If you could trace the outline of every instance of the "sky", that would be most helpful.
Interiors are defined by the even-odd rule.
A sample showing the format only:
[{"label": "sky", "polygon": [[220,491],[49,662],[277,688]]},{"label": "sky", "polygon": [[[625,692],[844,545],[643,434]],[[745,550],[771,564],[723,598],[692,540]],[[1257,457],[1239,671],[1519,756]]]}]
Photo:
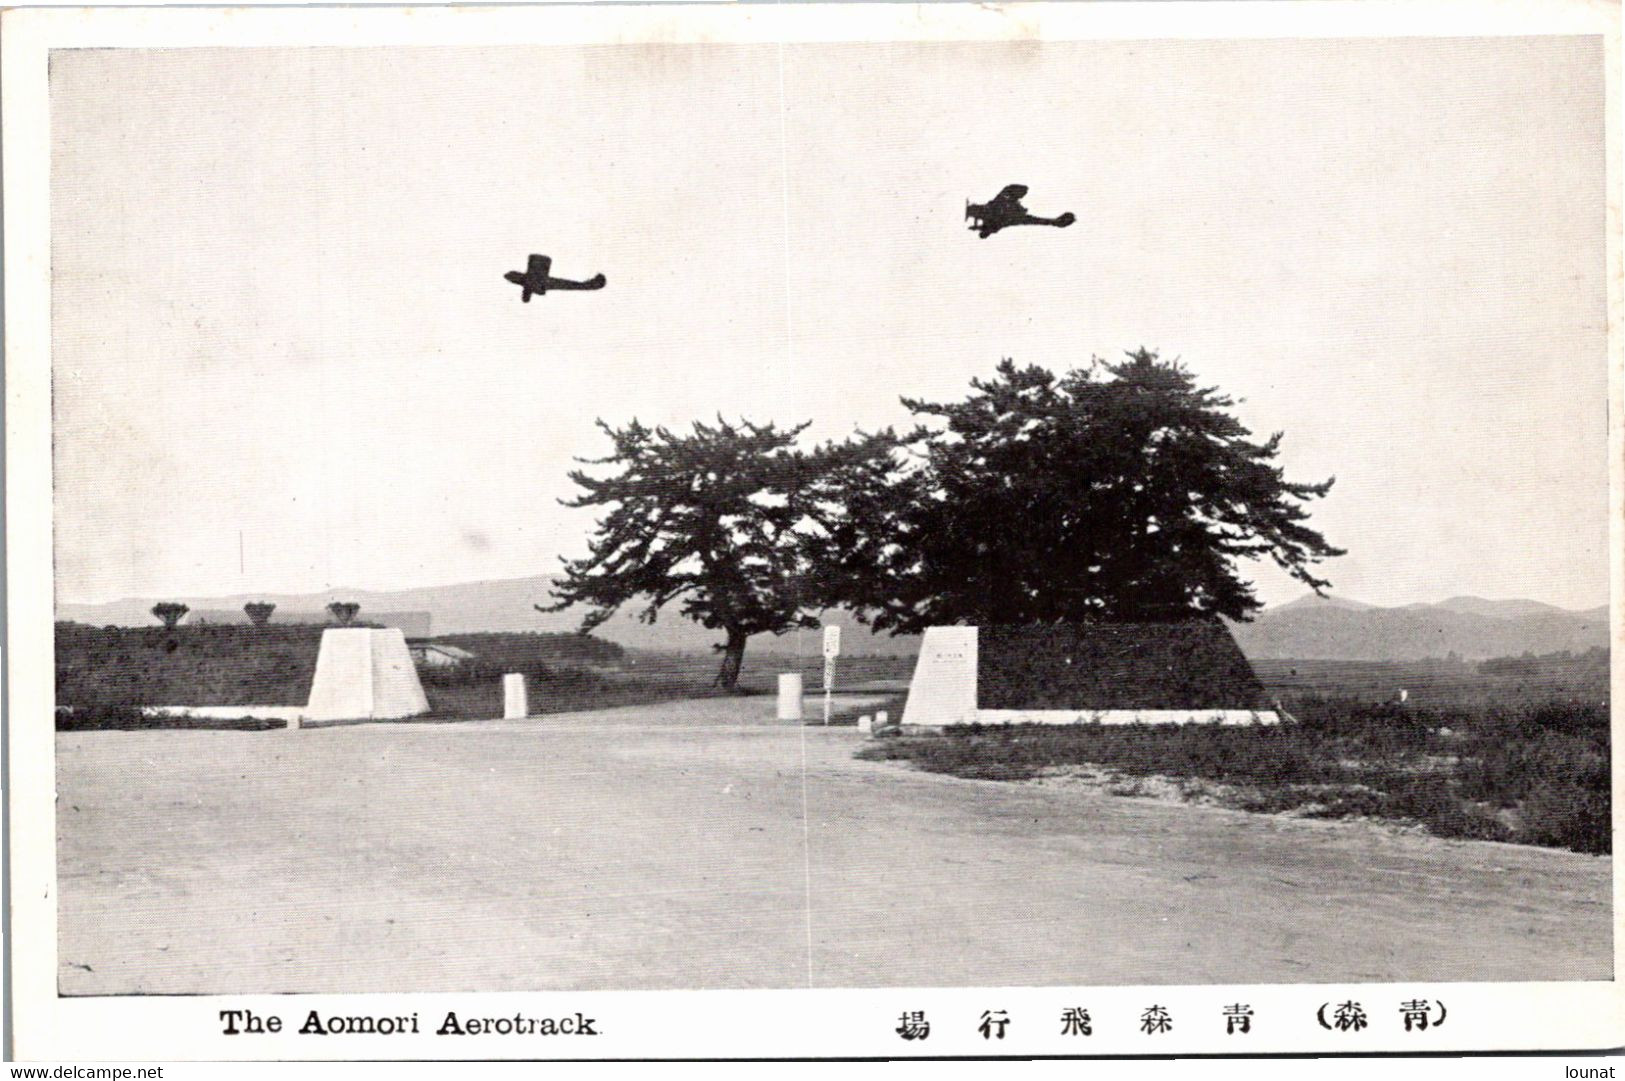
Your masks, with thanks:
[{"label": "sky", "polygon": [[[1338,479],[1310,521],[1347,554],[1320,567],[1338,596],[1379,604],[1515,595],[1580,609],[1608,602],[1603,97],[1600,41],[1586,38],[303,49],[70,50],[51,62],[55,569],[58,600],[393,588],[550,573],[584,549],[592,515],[562,507],[573,459],[607,449],[593,421],[681,424],[722,415],[812,425],[813,438],[910,421],[900,396],[953,401],[1006,356],[1059,371],[1145,345],[1240,400],[1235,412],[1258,436],[1284,431],[1279,461],[1290,480]],[[984,241],[965,229],[963,204],[1024,183],[1034,214],[1076,213],[1071,229],[1010,229]],[[545,252],[558,276],[607,275],[605,290],[520,299],[501,275]],[[1293,600],[1304,589],[1268,565],[1242,564],[1267,604]]]}]

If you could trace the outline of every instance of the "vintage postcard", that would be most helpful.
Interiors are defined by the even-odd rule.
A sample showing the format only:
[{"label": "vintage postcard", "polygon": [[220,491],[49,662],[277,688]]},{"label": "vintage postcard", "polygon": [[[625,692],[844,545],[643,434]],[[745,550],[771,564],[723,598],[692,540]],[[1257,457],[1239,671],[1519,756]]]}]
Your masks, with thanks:
[{"label": "vintage postcard", "polygon": [[1343,1054],[1602,1049],[1625,1043],[1615,865],[1621,486],[1619,7],[1608,4],[1230,4],[15,10],[3,14],[9,868],[13,1054],[22,1059],[592,1059]]}]

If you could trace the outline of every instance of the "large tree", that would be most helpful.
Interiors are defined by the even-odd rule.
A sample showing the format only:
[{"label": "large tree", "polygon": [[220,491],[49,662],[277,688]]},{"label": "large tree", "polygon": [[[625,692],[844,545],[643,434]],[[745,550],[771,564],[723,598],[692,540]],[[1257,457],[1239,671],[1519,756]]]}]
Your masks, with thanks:
[{"label": "large tree", "polygon": [[1089,620],[1163,620],[1211,613],[1241,619],[1260,606],[1250,585],[1235,573],[1238,559],[1269,559],[1317,593],[1329,584],[1311,571],[1324,558],[1343,554],[1307,525],[1307,501],[1324,495],[1333,483],[1290,483],[1275,462],[1282,434],[1258,442],[1230,412],[1235,403],[1215,388],[1200,386],[1185,368],[1141,348],[1116,365],[1098,360],[1061,376],[1005,360],[991,379],[972,381],[972,393],[960,403],[903,402],[915,415],[932,419],[913,436],[919,459],[912,469],[875,478],[849,490],[852,511],[820,576],[828,600],[852,606],[879,628],[905,634],[938,624],[1000,624]]},{"label": "large tree", "polygon": [[887,446],[885,436],[803,450],[795,446],[807,424],[786,429],[744,421],[736,424],[719,418],[715,425],[696,422],[687,433],[632,422],[620,429],[598,422],[614,447],[609,456],[579,462],[610,471],[601,477],[583,469],[568,474],[582,494],[562,501],[566,507],[604,507],[585,557],[563,560],[564,575],[551,590],[555,603],[535,606],[542,611],[558,611],[576,604],[590,605],[580,629],[589,633],[635,597],[645,601],[639,617],[652,624],[664,606],[680,600],[682,615],[723,634],[718,686],[735,687],[749,637],[761,633],[776,634],[817,625],[821,594],[808,574],[812,551],[842,514],[838,497],[846,484],[832,485],[829,477],[849,478],[866,455],[879,453]]}]

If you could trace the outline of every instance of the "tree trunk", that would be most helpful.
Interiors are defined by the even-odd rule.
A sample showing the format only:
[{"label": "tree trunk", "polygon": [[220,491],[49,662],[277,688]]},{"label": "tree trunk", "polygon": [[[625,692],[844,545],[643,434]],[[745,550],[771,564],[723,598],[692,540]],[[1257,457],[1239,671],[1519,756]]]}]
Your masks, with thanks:
[{"label": "tree trunk", "polygon": [[729,629],[721,668],[716,678],[716,684],[724,690],[733,690],[737,683],[745,650],[748,634],[741,630]]}]

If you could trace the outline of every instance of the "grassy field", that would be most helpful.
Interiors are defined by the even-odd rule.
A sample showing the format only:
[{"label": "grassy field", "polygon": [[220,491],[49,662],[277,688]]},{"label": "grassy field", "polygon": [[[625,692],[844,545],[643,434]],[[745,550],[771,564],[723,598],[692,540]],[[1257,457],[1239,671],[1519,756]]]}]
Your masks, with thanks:
[{"label": "grassy field", "polygon": [[[323,628],[315,625],[212,625],[128,628],[59,623],[56,628],[57,705],[73,709],[58,721],[61,728],[242,727],[235,723],[140,717],[142,706],[301,706],[307,702]],[[452,668],[421,666],[419,672],[432,711],[421,720],[489,719],[503,714],[501,675],[515,671],[527,676],[531,712],[544,714],[724,695],[774,694],[779,673],[801,671],[809,691],[822,686],[822,659],[763,653],[748,654],[737,690],[727,693],[713,686],[719,660],[711,655],[626,650],[614,643],[575,634],[480,633],[443,636],[433,641],[469,650],[477,660]],[[839,686],[908,678],[913,658],[843,658],[839,671]]]},{"label": "grassy field", "polygon": [[1599,704],[1421,707],[1318,697],[1288,703],[1296,720],[1270,727],[1111,725],[967,727],[949,729],[945,736],[888,738],[859,750],[863,758],[907,761],[922,769],[965,777],[1015,781],[1067,774],[1091,775],[1118,795],[1169,794],[1251,811],[1292,813],[1319,818],[1369,817],[1418,824],[1437,836],[1511,841],[1599,854],[1611,851],[1609,711]]},{"label": "grassy field", "polygon": [[[323,628],[315,625],[212,625],[128,628],[59,623],[56,628],[56,704],[73,710],[58,723],[62,728],[236,727],[193,719],[139,719],[140,706],[303,706],[308,699]],[[461,669],[422,668],[420,674],[435,718],[447,719],[501,716],[501,674],[519,670],[539,692],[542,708],[577,709],[582,702],[627,704],[684,696],[690,689],[667,680],[624,680],[602,670],[623,660],[623,650],[613,643],[569,634],[470,634],[435,639],[474,652],[478,660]]]},{"label": "grassy field", "polygon": [[[627,650],[612,664],[585,664],[530,660],[510,654],[492,663],[475,638],[504,639],[527,637],[511,635],[467,636],[440,639],[476,652],[482,661],[459,670],[421,668],[420,675],[433,711],[428,719],[479,719],[502,715],[501,673],[522,671],[527,677],[529,706],[532,713],[543,714],[647,704],[684,699],[776,694],[778,674],[801,671],[809,694],[822,687],[822,660],[763,653],[747,655],[737,688],[727,692],[714,685],[720,660],[705,654]],[[905,682],[912,670],[913,658],[856,658],[844,658],[838,671],[837,686],[842,689],[868,684]],[[855,711],[836,723],[856,723]]]},{"label": "grassy field", "polygon": [[[1420,824],[1439,836],[1509,840],[1598,853],[1610,850],[1610,795],[1607,651],[1500,659],[1476,664],[1454,660],[1389,664],[1318,661],[1262,661],[1258,675],[1295,720],[1274,728],[1091,726],[955,729],[945,737],[887,739],[862,749],[863,756],[907,760],[926,770],[987,779],[1024,780],[1070,771],[1101,770],[1114,792],[1169,791],[1254,811],[1288,811],[1314,817],[1372,817]],[[302,705],[307,698],[322,627],[297,625],[106,628],[58,624],[56,673],[60,729],[257,728],[272,723],[144,717],[138,707],[160,705]],[[424,721],[495,718],[502,713],[501,674],[526,674],[532,713],[546,714],[708,697],[772,694],[781,672],[800,672],[810,693],[822,686],[822,658],[759,652],[748,654],[736,691],[715,688],[716,656],[636,651],[577,635],[471,634],[438,639],[471,651],[478,659],[458,668],[423,667],[420,674],[432,709]],[[893,692],[881,707],[900,720],[912,657],[842,657],[836,686]],[[867,709],[842,707],[831,721],[851,725]]]},{"label": "grassy field", "polygon": [[[747,650],[739,681],[740,692],[750,694],[776,693],[777,677],[784,673],[800,673],[808,693],[822,688],[823,660],[819,654],[801,655]],[[695,653],[670,653],[627,649],[624,667],[628,673],[650,678],[678,678],[695,685],[708,685],[716,675],[720,660],[717,656]],[[912,675],[915,661],[913,656],[842,656],[837,663],[836,685],[842,688],[879,683],[895,683],[905,688]]]},{"label": "grassy field", "polygon": [[1360,662],[1317,660],[1253,660],[1253,668],[1270,693],[1286,701],[1327,697],[1373,703],[1396,700],[1402,689],[1408,692],[1408,703],[1419,707],[1475,707],[1555,704],[1606,704],[1609,697],[1609,650],[1595,649],[1583,652],[1500,658],[1475,662],[1452,658],[1402,662]]}]

